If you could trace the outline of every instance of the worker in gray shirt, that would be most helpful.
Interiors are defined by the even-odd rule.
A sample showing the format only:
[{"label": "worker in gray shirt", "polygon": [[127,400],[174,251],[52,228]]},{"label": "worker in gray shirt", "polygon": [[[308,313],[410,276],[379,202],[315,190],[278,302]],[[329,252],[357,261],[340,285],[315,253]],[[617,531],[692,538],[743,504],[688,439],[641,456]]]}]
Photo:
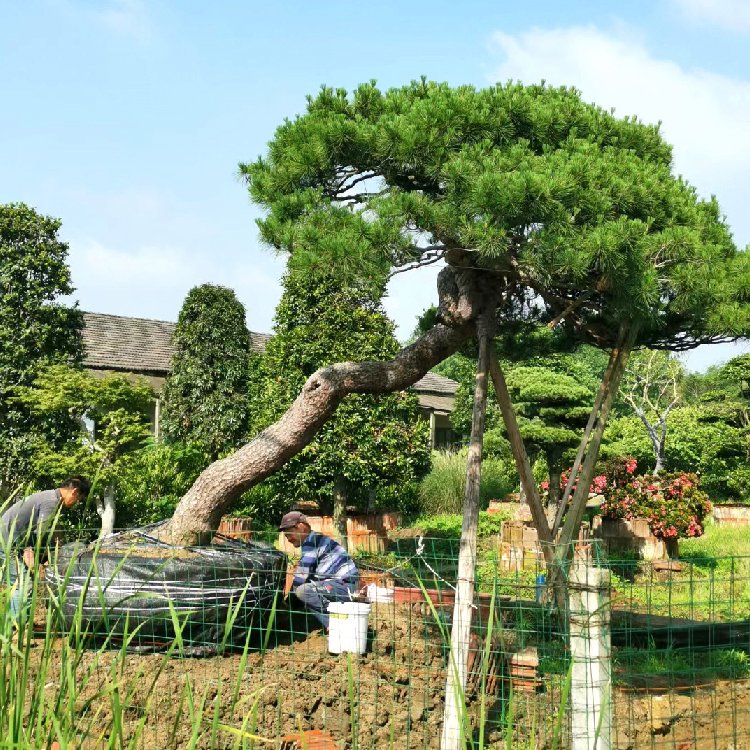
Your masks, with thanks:
[{"label": "worker in gray shirt", "polygon": [[9,613],[12,619],[16,621],[25,602],[28,583],[28,571],[33,572],[35,565],[35,547],[38,543],[42,552],[46,546],[44,535],[50,528],[59,510],[72,508],[81,500],[87,497],[91,486],[88,480],[80,476],[73,476],[66,480],[59,488],[35,493],[18,501],[7,509],[0,518],[0,566],[5,557],[5,568],[2,583],[12,588],[12,594],[9,600]]}]

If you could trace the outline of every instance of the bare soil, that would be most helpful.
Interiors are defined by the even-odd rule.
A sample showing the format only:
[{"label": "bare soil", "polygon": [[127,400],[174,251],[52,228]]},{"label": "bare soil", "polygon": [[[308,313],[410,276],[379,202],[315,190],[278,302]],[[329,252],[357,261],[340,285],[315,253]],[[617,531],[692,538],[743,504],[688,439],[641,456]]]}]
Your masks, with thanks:
[{"label": "bare soil", "polygon": [[[130,654],[120,663],[118,651],[85,651],[77,670],[82,688],[76,707],[81,727],[98,728],[99,739],[79,743],[80,747],[105,747],[110,730],[111,700],[101,696],[113,683],[113,669],[117,670],[120,697],[127,707],[123,738],[127,744],[143,724],[138,746],[164,750],[191,746],[191,714],[203,707],[203,720],[195,748],[252,747],[238,741],[237,729],[271,740],[302,730],[319,729],[331,733],[339,748],[439,748],[446,658],[440,631],[430,616],[412,605],[374,605],[370,620],[372,640],[366,656],[328,654],[326,636],[320,631],[307,632],[282,612],[264,654],[257,648],[244,657],[239,653],[203,658],[166,658],[161,654]],[[668,748],[675,750],[750,750],[750,684],[746,681],[716,683],[670,691],[616,690],[613,747],[617,750]],[[560,687],[547,682],[542,693],[517,693],[513,713],[513,748],[552,747],[552,724],[560,703]],[[507,680],[499,674],[495,694],[486,701],[490,720],[486,735],[486,747],[507,747],[504,738]],[[53,645],[52,666],[45,689],[53,696],[60,677],[62,652],[59,642]],[[470,715],[474,718],[480,705],[476,693],[470,696]],[[31,668],[44,649],[38,641]],[[259,741],[254,747],[277,747]],[[567,737],[556,746],[567,747]]]}]

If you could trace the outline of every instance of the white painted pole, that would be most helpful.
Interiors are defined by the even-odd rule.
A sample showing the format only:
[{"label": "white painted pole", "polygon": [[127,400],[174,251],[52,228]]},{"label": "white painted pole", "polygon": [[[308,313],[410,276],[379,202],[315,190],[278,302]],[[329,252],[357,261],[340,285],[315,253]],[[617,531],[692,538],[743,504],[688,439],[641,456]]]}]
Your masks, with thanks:
[{"label": "white painted pole", "polygon": [[105,491],[103,501],[97,499],[96,504],[96,510],[101,519],[102,526],[99,537],[103,538],[113,533],[116,514],[116,510],[113,487],[110,484]]},{"label": "white painted pole", "polygon": [[571,750],[611,750],[612,710],[611,671],[610,606],[609,590],[610,580],[609,571],[595,567],[581,560],[576,560],[571,568],[569,580],[569,603],[570,647],[572,662],[571,697]]}]

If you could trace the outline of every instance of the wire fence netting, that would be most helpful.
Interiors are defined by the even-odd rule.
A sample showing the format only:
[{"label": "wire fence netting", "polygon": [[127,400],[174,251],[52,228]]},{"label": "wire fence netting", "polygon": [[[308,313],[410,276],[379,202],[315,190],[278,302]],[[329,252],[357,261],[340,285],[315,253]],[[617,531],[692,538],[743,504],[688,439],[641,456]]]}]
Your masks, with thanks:
[{"label": "wire fence netting", "polygon": [[[360,572],[359,603],[368,604],[365,625],[332,620],[329,634],[289,590],[291,561],[275,547],[275,536],[235,539],[219,536],[206,548],[184,548],[161,544],[145,530],[117,535],[99,545],[62,545],[52,552],[44,573],[23,577],[8,551],[1,557],[3,618],[0,675],[0,734],[6,747],[102,747],[215,748],[306,747],[369,748],[440,748],[448,672],[457,667],[451,648],[459,543],[457,539],[408,536],[390,539],[387,548],[353,553]],[[655,562],[610,558],[592,544],[572,555],[552,578],[541,553],[509,561],[498,539],[483,539],[477,561],[468,643],[464,644],[465,688],[460,697],[461,747],[544,748],[592,747],[736,750],[750,747],[750,558],[688,558]],[[354,648],[331,654],[332,633],[357,626]],[[26,603],[16,620],[8,614],[13,593],[23,587]]]}]

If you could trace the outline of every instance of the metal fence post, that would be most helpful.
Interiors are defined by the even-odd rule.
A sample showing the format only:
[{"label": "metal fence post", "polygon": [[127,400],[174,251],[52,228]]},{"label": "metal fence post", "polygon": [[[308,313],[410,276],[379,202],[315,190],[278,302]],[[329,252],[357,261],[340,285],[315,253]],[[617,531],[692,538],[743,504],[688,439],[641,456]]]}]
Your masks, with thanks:
[{"label": "metal fence post", "polygon": [[583,560],[576,560],[570,571],[569,584],[569,604],[570,648],[572,663],[571,690],[571,746],[573,750],[610,750],[612,721],[611,661],[609,571],[595,567]]}]

